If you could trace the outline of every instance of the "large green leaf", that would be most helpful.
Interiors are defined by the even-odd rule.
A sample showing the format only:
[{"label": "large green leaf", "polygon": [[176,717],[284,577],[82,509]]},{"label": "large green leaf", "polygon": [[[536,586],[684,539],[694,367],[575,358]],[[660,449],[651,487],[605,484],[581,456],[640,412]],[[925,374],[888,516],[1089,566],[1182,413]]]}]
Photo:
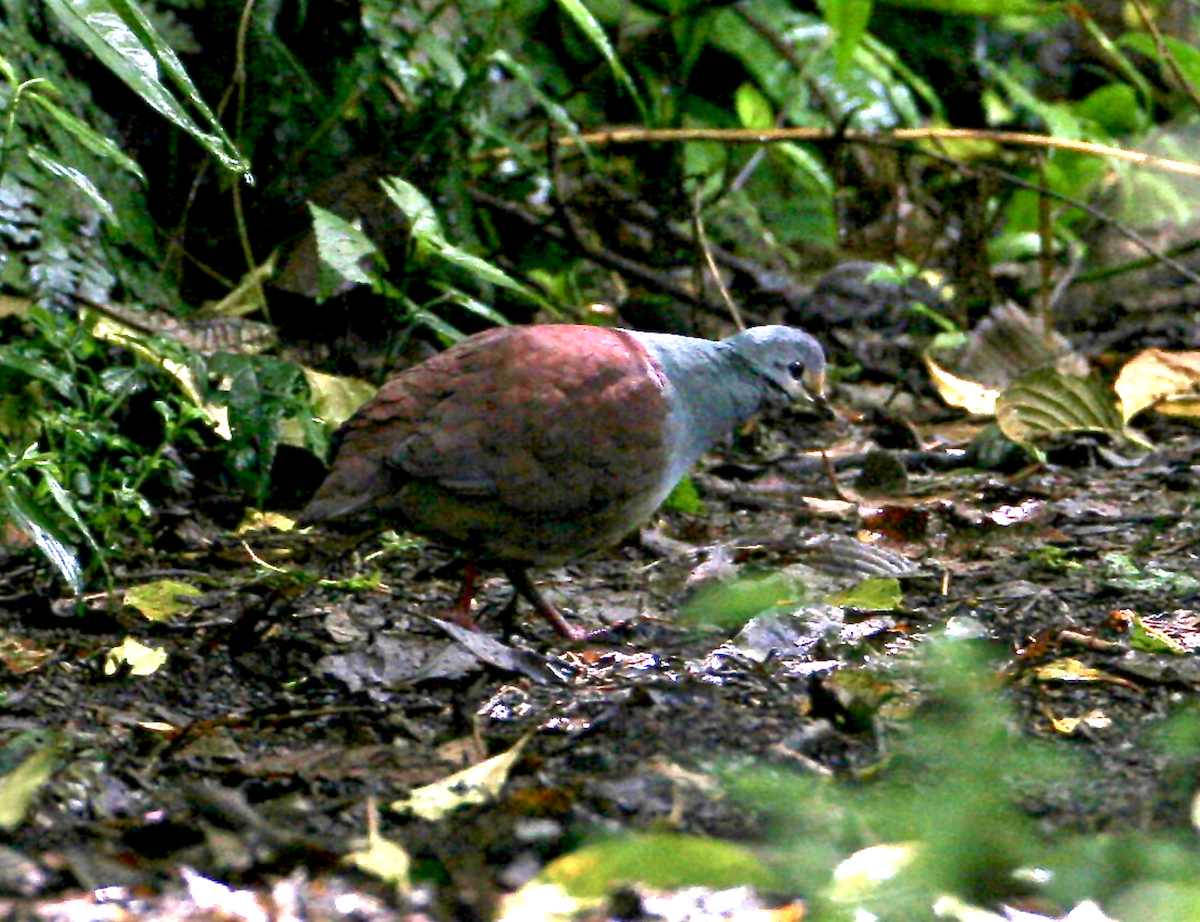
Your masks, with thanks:
[{"label": "large green leaf", "polygon": [[249,176],[250,164],[239,152],[199,93],[172,49],[132,0],[45,0],[46,5],[59,21],[88,47],[111,71],[128,85],[150,106],[196,139],[229,170]]},{"label": "large green leaf", "polygon": [[839,71],[844,73],[850,66],[855,52],[865,32],[872,10],[872,0],[825,0],[821,4],[826,22],[834,31],[836,37],[835,46],[835,55]]},{"label": "large green leaf", "polygon": [[506,289],[540,304],[545,301],[536,291],[522,284],[498,267],[468,252],[446,240],[440,221],[432,204],[422,192],[409,183],[397,177],[390,177],[381,181],[384,191],[409,220],[418,258],[439,259],[468,273],[482,282]]}]

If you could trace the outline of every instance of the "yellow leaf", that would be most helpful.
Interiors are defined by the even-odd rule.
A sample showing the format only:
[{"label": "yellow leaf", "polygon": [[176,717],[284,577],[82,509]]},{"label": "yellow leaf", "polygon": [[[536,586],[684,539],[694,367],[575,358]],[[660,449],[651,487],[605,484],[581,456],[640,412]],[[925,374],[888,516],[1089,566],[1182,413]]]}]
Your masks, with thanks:
[{"label": "yellow leaf", "polygon": [[974,415],[989,416],[994,414],[996,401],[1000,393],[998,389],[973,381],[956,376],[940,364],[927,352],[923,357],[935,385],[942,399],[949,405],[959,407]]},{"label": "yellow leaf", "polygon": [[1124,365],[1113,387],[1120,398],[1124,420],[1128,421],[1144,410],[1154,408],[1167,415],[1200,416],[1200,352],[1168,352],[1157,349],[1145,349]]},{"label": "yellow leaf", "polygon": [[526,735],[506,752],[426,786],[412,790],[409,796],[393,803],[390,809],[401,812],[410,812],[423,819],[433,821],[441,819],[462,806],[485,804],[498,796],[530,735]]},{"label": "yellow leaf", "polygon": [[106,657],[104,670],[106,675],[114,675],[122,664],[130,665],[130,675],[143,676],[152,674],[166,662],[168,655],[164,649],[149,647],[132,638],[127,638],[121,645],[110,649]]}]

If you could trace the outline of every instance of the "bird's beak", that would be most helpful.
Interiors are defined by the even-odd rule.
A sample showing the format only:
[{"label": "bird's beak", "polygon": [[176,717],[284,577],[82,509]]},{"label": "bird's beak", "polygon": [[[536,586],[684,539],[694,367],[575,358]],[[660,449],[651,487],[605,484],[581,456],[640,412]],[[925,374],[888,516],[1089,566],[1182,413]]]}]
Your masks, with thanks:
[{"label": "bird's beak", "polygon": [[802,383],[811,396],[815,399],[820,400],[824,400],[825,395],[824,391],[825,387],[825,371],[823,367],[820,369],[806,369],[802,377]]},{"label": "bird's beak", "polygon": [[799,400],[793,404],[798,408],[803,408],[803,411],[813,414],[820,418],[831,418],[835,415],[825,396],[825,386],[826,376],[824,367],[817,369],[806,369],[799,382],[801,395]]}]

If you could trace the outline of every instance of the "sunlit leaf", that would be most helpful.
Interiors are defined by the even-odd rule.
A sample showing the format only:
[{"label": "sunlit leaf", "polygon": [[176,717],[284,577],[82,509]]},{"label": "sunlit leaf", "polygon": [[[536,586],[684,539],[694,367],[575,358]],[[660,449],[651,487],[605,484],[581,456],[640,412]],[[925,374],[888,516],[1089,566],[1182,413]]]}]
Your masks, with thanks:
[{"label": "sunlit leaf", "polygon": [[400,812],[410,812],[425,820],[437,820],[464,806],[484,804],[494,800],[499,794],[530,737],[526,735],[507,751],[433,783],[413,790],[409,796],[393,803],[391,809]]},{"label": "sunlit leaf", "polygon": [[169,659],[166,649],[147,646],[134,638],[130,637],[125,639],[121,645],[111,648],[106,655],[104,669],[106,675],[114,675],[121,667],[127,667],[131,676],[148,676],[157,671]]},{"label": "sunlit leaf", "polygon": [[1145,410],[1152,408],[1169,415],[1200,417],[1200,352],[1173,352],[1152,348],[1144,350],[1123,366],[1114,384],[1114,389],[1119,396],[1124,420],[1128,421]]},{"label": "sunlit leaf", "polygon": [[973,381],[955,375],[933,358],[932,353],[926,352],[924,358],[934,384],[939,394],[948,405],[959,407],[974,415],[989,416],[995,412],[996,401],[1000,393],[998,389]]}]

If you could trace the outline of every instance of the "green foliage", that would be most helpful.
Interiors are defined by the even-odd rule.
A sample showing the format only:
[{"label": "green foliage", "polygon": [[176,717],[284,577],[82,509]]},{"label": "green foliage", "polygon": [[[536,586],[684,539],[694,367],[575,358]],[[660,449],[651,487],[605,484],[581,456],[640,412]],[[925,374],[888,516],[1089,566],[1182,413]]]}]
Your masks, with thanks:
[{"label": "green foliage", "polygon": [[166,448],[179,440],[196,437],[189,424],[199,416],[198,411],[170,397],[152,401],[162,435],[151,444],[138,444],[122,428],[121,421],[131,398],[147,389],[151,383],[143,370],[127,364],[111,364],[96,341],[77,324],[35,307],[29,315],[34,335],[0,346],[0,426],[6,447],[0,461],[0,489],[4,517],[31,538],[69,584],[79,590],[85,572],[78,559],[81,541],[93,552],[91,563],[104,568],[107,555],[130,540],[145,546],[149,541],[148,525],[155,512],[143,489],[151,479],[184,476]]},{"label": "green foliage", "polygon": [[228,169],[237,173],[249,174],[249,163],[237,150],[195,87],[172,49],[133,0],[45,0],[47,7],[63,25],[85,44],[110,71],[121,79],[150,106],[194,138]]},{"label": "green foliage", "polygon": [[[1070,770],[1065,761],[1034,741],[1017,737],[995,686],[995,660],[973,643],[943,641],[929,644],[920,671],[920,687],[931,689],[919,712],[891,739],[889,760],[868,781],[839,783],[808,777],[787,777],[778,772],[739,771],[728,780],[735,795],[763,814],[776,835],[781,864],[805,892],[826,891],[814,909],[813,918],[843,918],[870,911],[887,920],[927,919],[934,900],[948,893],[984,906],[1021,890],[1012,873],[1021,866],[1038,866],[1051,844],[1039,836],[1035,822],[1013,808],[1019,778],[1023,793],[1051,789]],[[853,851],[870,845],[903,843],[912,849],[913,860],[897,876],[877,881],[851,896],[830,885],[838,863]]]},{"label": "green foliage", "polygon": [[285,421],[294,420],[305,426],[305,441],[310,446],[324,443],[312,418],[309,386],[302,370],[294,364],[273,357],[219,353],[207,360],[210,372],[223,378],[224,385],[218,397],[227,409],[231,437],[226,447],[227,469],[239,487],[247,493],[255,503],[261,505],[270,488],[272,465],[282,438],[282,426]]}]

